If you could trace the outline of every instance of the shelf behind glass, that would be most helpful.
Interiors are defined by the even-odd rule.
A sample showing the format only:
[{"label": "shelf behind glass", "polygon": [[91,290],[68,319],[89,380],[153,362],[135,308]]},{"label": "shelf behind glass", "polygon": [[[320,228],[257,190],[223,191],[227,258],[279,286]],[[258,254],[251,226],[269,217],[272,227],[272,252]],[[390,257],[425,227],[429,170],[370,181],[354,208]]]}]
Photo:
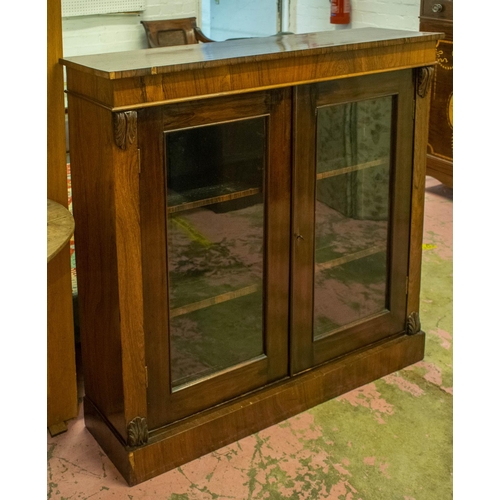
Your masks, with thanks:
[{"label": "shelf behind glass", "polygon": [[205,206],[181,212],[171,213],[168,218],[169,300],[169,315],[172,356],[171,363],[173,388],[188,383],[256,357],[264,353],[263,334],[263,232],[264,204],[258,202],[241,208],[230,202]]},{"label": "shelf behind glass", "polygon": [[317,121],[318,126],[316,168],[315,247],[314,326],[314,338],[318,340],[350,325],[387,310],[388,304],[389,281],[388,247],[390,235],[390,185],[392,158],[392,114],[393,96],[387,96],[380,98],[322,107],[318,110]]},{"label": "shelf behind glass", "polygon": [[169,214],[188,210],[214,204],[258,195],[262,193],[261,187],[248,187],[244,185],[232,183],[234,184],[226,184],[206,186],[201,188],[186,190],[181,193],[176,192],[172,189],[168,189],[168,212]]}]

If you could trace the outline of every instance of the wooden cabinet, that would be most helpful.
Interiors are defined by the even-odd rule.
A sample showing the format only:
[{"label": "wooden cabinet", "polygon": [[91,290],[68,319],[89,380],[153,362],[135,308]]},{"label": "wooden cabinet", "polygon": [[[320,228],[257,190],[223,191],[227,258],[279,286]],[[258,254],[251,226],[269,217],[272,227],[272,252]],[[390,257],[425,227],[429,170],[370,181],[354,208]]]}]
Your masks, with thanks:
[{"label": "wooden cabinet", "polygon": [[423,0],[421,4],[420,27],[422,31],[442,32],[445,36],[437,42],[436,51],[437,64],[434,73],[431,92],[431,105],[429,131],[427,163],[427,173],[449,186],[453,187],[453,0]]},{"label": "wooden cabinet", "polygon": [[63,59],[67,67],[70,136],[85,393],[85,420],[88,428],[130,484],[136,484],[361,385],[420,360],[424,353],[424,337],[418,318],[425,164],[430,88],[438,35],[373,29],[285,36]]}]

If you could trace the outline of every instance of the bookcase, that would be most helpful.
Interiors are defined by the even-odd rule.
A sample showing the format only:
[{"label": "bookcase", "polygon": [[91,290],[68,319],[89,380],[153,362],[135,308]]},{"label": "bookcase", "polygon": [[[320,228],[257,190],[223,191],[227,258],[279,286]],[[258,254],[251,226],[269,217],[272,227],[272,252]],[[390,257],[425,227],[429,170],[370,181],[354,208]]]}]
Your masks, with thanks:
[{"label": "bookcase", "polygon": [[369,28],[241,40],[62,59],[67,71],[71,161],[85,394],[85,424],[131,486],[341,394],[423,359],[425,339],[418,317],[429,92],[439,34]]}]

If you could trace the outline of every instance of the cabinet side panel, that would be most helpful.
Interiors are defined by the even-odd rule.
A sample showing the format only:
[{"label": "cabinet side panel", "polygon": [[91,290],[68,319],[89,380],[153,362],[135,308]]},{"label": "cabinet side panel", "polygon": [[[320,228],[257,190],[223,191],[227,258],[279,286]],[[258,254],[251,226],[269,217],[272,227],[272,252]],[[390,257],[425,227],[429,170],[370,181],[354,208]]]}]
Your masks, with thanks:
[{"label": "cabinet side panel", "polygon": [[85,393],[122,435],[126,435],[123,417],[123,400],[122,361],[117,274],[116,245],[112,157],[111,148],[113,143],[111,113],[100,107],[70,96],[68,101],[70,136],[70,145],[73,204],[75,223],[75,248],[78,282],[78,293]]}]

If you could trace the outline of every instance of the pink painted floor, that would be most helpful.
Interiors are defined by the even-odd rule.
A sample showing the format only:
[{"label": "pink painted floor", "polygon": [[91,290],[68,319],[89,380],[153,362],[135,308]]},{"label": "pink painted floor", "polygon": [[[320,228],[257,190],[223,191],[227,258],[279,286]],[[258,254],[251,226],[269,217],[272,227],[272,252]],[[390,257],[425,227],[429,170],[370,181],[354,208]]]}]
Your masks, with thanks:
[{"label": "pink painted floor", "polygon": [[[81,499],[86,500],[149,500],[275,499],[382,500],[443,500],[452,498],[452,237],[453,210],[452,190],[427,177],[421,307],[421,321],[427,335],[426,356],[423,361],[358,389],[134,487],[129,487],[85,428],[80,404],[80,416],[68,423],[68,431],[55,437],[47,433],[47,498],[51,500]],[[80,394],[84,388],[80,379]]]}]

